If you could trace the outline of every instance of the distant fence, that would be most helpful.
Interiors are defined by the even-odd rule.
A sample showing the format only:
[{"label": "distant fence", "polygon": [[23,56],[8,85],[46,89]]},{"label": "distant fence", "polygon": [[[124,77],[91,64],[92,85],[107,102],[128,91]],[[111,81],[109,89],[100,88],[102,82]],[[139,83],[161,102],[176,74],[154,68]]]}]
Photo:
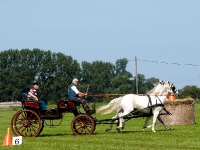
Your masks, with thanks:
[{"label": "distant fence", "polygon": [[14,102],[1,102],[0,104],[0,108],[7,108],[12,107],[21,106],[21,102],[17,101],[12,101]]}]

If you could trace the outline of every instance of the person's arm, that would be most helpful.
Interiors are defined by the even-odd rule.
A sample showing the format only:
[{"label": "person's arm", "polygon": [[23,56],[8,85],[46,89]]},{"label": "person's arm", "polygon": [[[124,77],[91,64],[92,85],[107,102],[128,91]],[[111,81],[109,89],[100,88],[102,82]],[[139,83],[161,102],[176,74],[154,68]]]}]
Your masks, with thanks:
[{"label": "person's arm", "polygon": [[80,97],[87,96],[87,94],[86,93],[78,92],[78,96]]},{"label": "person's arm", "polygon": [[37,96],[33,95],[29,90],[28,95],[32,97],[36,100],[38,101],[38,100]]},{"label": "person's arm", "polygon": [[87,94],[79,91],[75,86],[73,86],[71,87],[74,92],[80,97],[87,96]]}]

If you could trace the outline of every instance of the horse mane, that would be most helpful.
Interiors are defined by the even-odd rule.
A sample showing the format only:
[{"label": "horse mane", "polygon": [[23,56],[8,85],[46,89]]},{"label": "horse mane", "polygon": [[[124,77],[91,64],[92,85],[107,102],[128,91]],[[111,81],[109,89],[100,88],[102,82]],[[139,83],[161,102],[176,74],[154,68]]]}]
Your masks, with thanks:
[{"label": "horse mane", "polygon": [[157,83],[154,87],[154,88],[147,92],[148,95],[153,93],[154,92],[156,88],[160,83]]},{"label": "horse mane", "polygon": [[156,84],[153,89],[148,92],[147,94],[149,95],[153,94],[157,94],[159,92],[157,90],[159,86],[159,90],[161,85],[162,87],[164,84],[163,80],[159,80],[159,83]]},{"label": "horse mane", "polygon": [[165,91],[166,93],[167,88],[169,91],[170,86],[170,82],[168,81],[159,89],[158,94],[159,95],[161,96]]}]

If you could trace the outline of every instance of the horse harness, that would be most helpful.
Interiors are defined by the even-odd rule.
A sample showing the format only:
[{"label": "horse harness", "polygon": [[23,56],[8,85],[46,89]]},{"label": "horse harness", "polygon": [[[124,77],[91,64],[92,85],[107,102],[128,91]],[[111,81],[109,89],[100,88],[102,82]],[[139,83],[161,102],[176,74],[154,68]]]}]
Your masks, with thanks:
[{"label": "horse harness", "polygon": [[[155,105],[152,105],[152,101],[150,95],[147,95],[147,96],[149,100],[148,104],[146,108],[142,108],[145,109],[150,109],[150,113],[147,115],[149,116],[153,115],[152,108],[157,106],[161,106],[164,107],[164,105],[161,101],[157,95],[156,98],[157,96],[156,103]],[[130,113],[133,115],[137,115],[141,110],[134,110]],[[160,102],[161,103],[157,103],[157,98]],[[166,110],[165,107],[164,110]],[[166,112],[168,112],[167,110]]]},{"label": "horse harness", "polygon": [[[152,109],[152,108],[156,106],[160,106],[164,108],[162,109],[168,114],[162,114],[165,115],[172,115],[164,106],[164,105],[161,101],[157,95],[155,96],[157,97],[155,106],[154,104],[153,106],[152,103],[150,95],[147,95],[148,99],[149,97],[149,102],[147,107],[144,109],[149,108],[150,108],[150,113],[148,114],[152,115],[153,114]],[[157,103],[157,100],[157,98],[160,102],[160,104]]]},{"label": "horse harness", "polygon": [[[168,113],[166,114],[170,114],[170,112],[166,110],[163,103],[161,101],[157,95],[155,96],[156,98],[156,104],[152,105],[152,101],[150,95],[147,95],[147,96],[149,100],[148,105],[145,109],[148,108],[150,108],[150,115],[152,115],[153,114],[152,109],[153,107],[160,106],[165,108],[162,109]],[[157,101],[158,99],[160,103],[157,103]]]}]

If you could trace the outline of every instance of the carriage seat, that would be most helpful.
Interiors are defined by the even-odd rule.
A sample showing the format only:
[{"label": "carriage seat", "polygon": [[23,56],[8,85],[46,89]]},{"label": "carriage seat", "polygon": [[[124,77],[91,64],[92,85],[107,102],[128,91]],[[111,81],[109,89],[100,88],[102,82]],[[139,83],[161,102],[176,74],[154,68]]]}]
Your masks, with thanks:
[{"label": "carriage seat", "polygon": [[58,106],[58,108],[64,108],[71,109],[75,109],[77,108],[75,107],[80,105],[80,103],[74,100],[62,99],[64,100],[59,101]]},{"label": "carriage seat", "polygon": [[20,101],[35,101],[35,99],[33,98],[28,99],[28,94],[26,93],[22,93],[21,98],[22,100]]},{"label": "carriage seat", "polygon": [[75,100],[69,100],[68,97],[68,92],[67,94],[66,92],[64,101],[71,102],[72,102],[76,105],[79,106],[80,104],[81,103]]},{"label": "carriage seat", "polygon": [[28,97],[27,93],[22,93],[21,97],[22,105],[24,105],[24,107],[29,107],[40,108],[40,106],[36,100],[32,98],[28,99],[27,95]]}]

